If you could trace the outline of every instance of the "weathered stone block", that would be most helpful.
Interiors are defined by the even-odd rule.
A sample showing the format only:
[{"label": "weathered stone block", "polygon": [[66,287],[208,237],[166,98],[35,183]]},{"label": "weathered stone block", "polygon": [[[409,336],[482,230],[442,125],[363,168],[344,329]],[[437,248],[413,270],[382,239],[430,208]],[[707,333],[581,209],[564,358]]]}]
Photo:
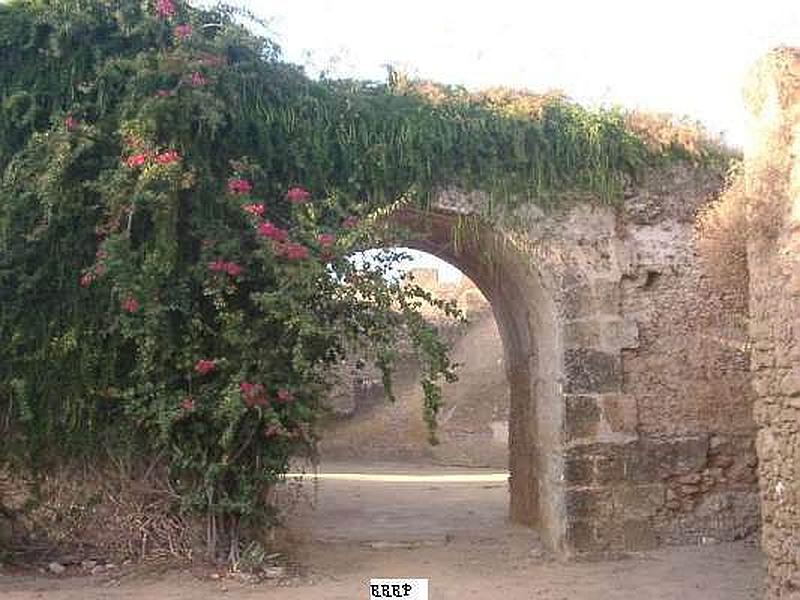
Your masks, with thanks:
[{"label": "weathered stone block", "polygon": [[800,365],[796,366],[783,377],[780,387],[780,393],[786,396],[795,397],[800,396]]},{"label": "weathered stone block", "polygon": [[626,460],[624,451],[617,446],[617,451],[612,452],[599,456],[595,460],[595,482],[599,484],[607,484],[623,482],[627,479],[626,468]]},{"label": "weathered stone block", "polygon": [[565,348],[600,348],[602,345],[602,333],[601,324],[598,320],[592,319],[586,319],[582,320],[565,322],[563,332]]},{"label": "weathered stone block", "polygon": [[610,352],[616,352],[622,349],[630,349],[637,348],[639,344],[639,333],[638,326],[634,320],[611,316],[602,314],[594,318],[585,318],[574,321],[566,321],[564,325],[564,343],[566,348],[590,348]]},{"label": "weathered stone block", "polygon": [[623,525],[624,547],[625,551],[640,551],[652,549],[658,546],[659,542],[658,537],[651,521],[647,519],[631,519],[625,521]]},{"label": "weathered stone block", "polygon": [[595,279],[586,284],[581,284],[570,287],[564,288],[559,299],[560,312],[566,320],[580,319],[599,314],[617,314],[620,307],[620,285],[619,280],[611,279]]},{"label": "weathered stone block", "polygon": [[666,501],[666,487],[662,484],[652,485],[626,485],[613,489],[614,513],[621,517],[631,517],[639,519],[644,519],[655,515],[657,511],[663,507]]},{"label": "weathered stone block", "polygon": [[569,550],[577,552],[585,552],[594,549],[594,522],[587,520],[569,519],[566,524],[565,539],[565,544]]},{"label": "weathered stone block", "polygon": [[627,456],[626,465],[626,473],[632,481],[657,481],[670,476],[680,475],[702,470],[707,465],[709,444],[707,434],[693,437],[660,439],[645,438],[631,446]]},{"label": "weathered stone block", "polygon": [[612,493],[609,489],[597,488],[572,488],[565,491],[565,510],[568,518],[583,519],[606,519],[612,515],[614,506],[612,497]]},{"label": "weathered stone block", "polygon": [[604,485],[622,482],[626,479],[625,469],[626,457],[630,451],[627,444],[603,443],[596,443],[574,446],[569,448],[565,456],[565,478],[568,482],[585,483],[589,485]]},{"label": "weathered stone block", "polygon": [[609,431],[613,433],[629,434],[633,435],[637,433],[638,417],[636,398],[634,396],[621,394],[604,394],[598,398],[597,402],[600,409],[602,423],[607,426]]},{"label": "weathered stone block", "polygon": [[621,371],[620,358],[618,354],[612,354],[584,348],[565,349],[564,356],[564,366],[565,376],[564,391],[568,394],[600,393],[620,391],[621,383]]},{"label": "weathered stone block", "polygon": [[596,433],[600,419],[601,413],[596,400],[592,397],[583,395],[565,396],[565,416],[564,418],[566,438],[568,442],[575,439],[591,437]]},{"label": "weathered stone block", "polygon": [[637,323],[631,319],[621,318],[608,321],[605,328],[603,338],[606,346],[610,349],[634,349],[639,347],[639,329]]},{"label": "weathered stone block", "polygon": [[565,538],[567,544],[571,551],[589,558],[606,558],[624,551],[625,541],[624,531],[622,522],[613,520],[606,520],[568,519]]},{"label": "weathered stone block", "polygon": [[594,480],[594,461],[593,457],[569,456],[564,460],[564,478],[567,485],[572,484],[591,485]]}]

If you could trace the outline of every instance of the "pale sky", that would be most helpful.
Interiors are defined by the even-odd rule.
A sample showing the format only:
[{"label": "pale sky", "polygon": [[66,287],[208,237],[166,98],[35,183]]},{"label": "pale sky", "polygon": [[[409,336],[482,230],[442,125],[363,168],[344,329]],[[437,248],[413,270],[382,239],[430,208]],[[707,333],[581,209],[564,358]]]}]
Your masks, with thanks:
[{"label": "pale sky", "polygon": [[270,23],[270,33],[281,45],[288,60],[306,65],[311,76],[325,69],[331,76],[384,80],[387,62],[421,77],[472,88],[500,85],[540,91],[559,89],[588,106],[618,105],[690,117],[703,123],[710,132],[723,134],[729,144],[741,147],[745,139],[745,115],[740,93],[746,72],[765,51],[779,45],[800,46],[800,0],[674,0],[658,2],[651,0],[534,0],[478,2],[447,0],[398,0],[394,2],[353,0],[243,0],[243,4]]},{"label": "pale sky", "polygon": [[396,64],[419,76],[474,88],[501,85],[544,91],[557,88],[587,105],[619,104],[699,119],[713,132],[723,132],[730,143],[740,145],[744,138],[741,87],[746,71],[768,49],[782,44],[800,46],[800,0],[671,0],[665,3],[645,0],[535,0],[478,2],[446,0],[400,0],[391,2],[354,0],[243,0],[243,4],[265,19],[290,60],[308,65],[310,74],[327,67],[334,76],[384,80],[386,63]]}]

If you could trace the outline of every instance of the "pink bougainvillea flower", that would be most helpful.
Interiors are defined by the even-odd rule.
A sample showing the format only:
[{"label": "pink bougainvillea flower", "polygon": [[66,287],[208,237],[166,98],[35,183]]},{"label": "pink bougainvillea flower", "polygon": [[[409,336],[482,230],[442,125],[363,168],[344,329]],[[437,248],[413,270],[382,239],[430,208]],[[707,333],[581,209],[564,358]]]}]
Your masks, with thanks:
[{"label": "pink bougainvillea flower", "polygon": [[264,204],[251,203],[243,206],[242,209],[246,212],[254,216],[259,216],[257,217],[263,216],[264,212],[265,212],[265,208]]},{"label": "pink bougainvillea flower", "polygon": [[309,257],[309,252],[308,248],[299,243],[291,242],[286,242],[282,250],[282,255],[289,260],[293,261],[303,260]]},{"label": "pink bougainvillea flower", "polygon": [[155,7],[155,11],[158,16],[162,18],[170,18],[176,15],[176,8],[172,0],[156,0]]},{"label": "pink bougainvillea flower", "polygon": [[334,244],[336,240],[336,236],[334,234],[326,233],[322,233],[317,236],[317,240],[321,248],[330,248]]},{"label": "pink bougainvillea flower", "polygon": [[168,150],[158,154],[154,157],[154,161],[159,164],[166,165],[174,163],[180,161],[181,157],[177,151],[173,150]]},{"label": "pink bougainvillea flower", "polygon": [[240,178],[235,178],[229,180],[227,184],[227,188],[230,193],[238,195],[242,195],[249,194],[252,190],[253,187],[251,182],[248,180]]},{"label": "pink bougainvillea flower", "polygon": [[194,366],[194,370],[201,375],[205,375],[212,372],[216,369],[216,365],[214,360],[201,359],[196,362]]},{"label": "pink bougainvillea flower", "polygon": [[240,265],[232,262],[227,262],[229,263],[225,263],[224,270],[229,276],[234,277],[238,276],[242,273],[243,269]]},{"label": "pink bougainvillea flower", "polygon": [[79,280],[80,286],[85,288],[90,286],[94,280],[94,273],[88,272],[82,275]]},{"label": "pink bougainvillea flower", "polygon": [[74,132],[78,127],[78,120],[71,116],[65,117],[64,123],[65,129],[69,132]]},{"label": "pink bougainvillea flower", "polygon": [[282,388],[277,391],[276,397],[278,402],[283,403],[288,403],[292,401],[293,397],[290,391],[286,389]]},{"label": "pink bougainvillea flower", "polygon": [[207,80],[200,72],[196,71],[190,75],[189,82],[191,86],[196,87],[200,87],[206,85]]},{"label": "pink bougainvillea flower", "polygon": [[181,404],[181,408],[185,411],[190,411],[194,410],[195,406],[195,401],[191,396],[187,396],[182,400]]},{"label": "pink bougainvillea flower", "polygon": [[274,246],[274,251],[277,256],[286,258],[291,261],[296,261],[305,259],[309,257],[309,249],[301,244],[294,242],[285,242],[283,243],[276,243]]},{"label": "pink bougainvillea flower", "polygon": [[235,263],[220,260],[216,260],[209,263],[208,266],[209,270],[215,272],[223,272],[233,277],[240,275],[243,271],[243,267]]},{"label": "pink bougainvillea flower", "polygon": [[162,98],[171,97],[175,95],[175,94],[174,90],[164,89],[160,89],[155,92],[156,97]]},{"label": "pink bougainvillea flower", "polygon": [[180,39],[184,39],[188,37],[192,34],[192,26],[189,24],[179,24],[174,27],[173,33],[176,37]]},{"label": "pink bougainvillea flower", "polygon": [[302,204],[308,201],[311,195],[308,191],[301,187],[292,187],[287,191],[286,195],[286,199],[290,202],[294,204]]},{"label": "pink bougainvillea flower", "polygon": [[257,406],[265,406],[267,402],[264,385],[260,384],[255,384],[247,382],[240,382],[240,391],[244,404],[250,408]]},{"label": "pink bougainvillea flower", "polygon": [[134,313],[138,311],[140,305],[137,299],[133,297],[129,296],[122,300],[121,305],[122,309],[129,313]]},{"label": "pink bougainvillea flower", "polygon": [[342,226],[346,229],[352,229],[358,224],[359,220],[357,217],[353,216],[349,216],[343,221]]},{"label": "pink bougainvillea flower", "polygon": [[106,270],[106,266],[103,264],[96,264],[94,267],[94,274],[98,276],[101,276],[105,274]]},{"label": "pink bougainvillea flower", "polygon": [[126,159],[126,165],[131,168],[139,167],[143,165],[147,162],[147,155],[143,153],[139,153],[131,156]]},{"label": "pink bougainvillea flower", "polygon": [[285,242],[288,238],[288,233],[287,231],[276,226],[272,222],[266,221],[259,224],[257,228],[257,233],[262,236],[277,242]]},{"label": "pink bougainvillea flower", "polygon": [[265,427],[263,434],[265,438],[269,438],[268,439],[276,437],[281,433],[281,426],[271,423]]}]

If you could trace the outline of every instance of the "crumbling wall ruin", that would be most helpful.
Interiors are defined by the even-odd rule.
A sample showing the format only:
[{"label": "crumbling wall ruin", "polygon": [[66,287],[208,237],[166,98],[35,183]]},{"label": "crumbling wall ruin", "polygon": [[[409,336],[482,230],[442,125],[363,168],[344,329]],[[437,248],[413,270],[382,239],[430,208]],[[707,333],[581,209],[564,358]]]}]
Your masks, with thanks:
[{"label": "crumbling wall ruin", "polygon": [[545,542],[564,555],[610,555],[668,544],[701,543],[738,539],[755,533],[762,524],[774,598],[800,594],[798,530],[800,395],[800,303],[800,58],[797,51],[781,50],[761,65],[750,93],[756,135],[747,155],[747,182],[750,205],[748,269],[733,286],[720,285],[699,249],[696,227],[699,215],[714,201],[726,182],[719,168],[683,160],[664,161],[630,184],[623,204],[613,207],[580,195],[561,199],[556,209],[542,210],[526,202],[504,210],[494,201],[491,223],[482,218],[488,199],[479,194],[452,189],[442,193],[431,211],[404,210],[397,215],[418,235],[408,244],[436,255],[457,267],[475,282],[491,304],[503,344],[510,399],[511,518],[538,527]]},{"label": "crumbling wall ruin", "polygon": [[[470,277],[490,301],[504,346],[504,363],[510,388],[509,451],[512,519],[538,528],[545,542],[562,555],[610,556],[665,544],[700,543],[746,537],[758,528],[759,516],[747,339],[747,296],[715,285],[697,251],[694,225],[699,211],[713,201],[725,182],[718,170],[682,162],[649,170],[629,191],[623,206],[613,207],[585,198],[565,199],[560,208],[543,211],[527,203],[508,215],[499,214],[491,225],[468,216],[481,213],[482,195],[451,191],[442,195],[434,212],[399,214],[419,235],[413,246],[440,256]],[[458,244],[454,244],[454,228],[459,227]]]},{"label": "crumbling wall ruin", "polygon": [[[560,273],[556,293],[563,352],[563,419],[560,426],[563,476],[564,553],[608,556],[668,544],[705,543],[746,537],[758,530],[759,516],[747,338],[747,295],[737,286],[722,289],[712,280],[697,247],[695,224],[698,213],[716,198],[724,182],[720,173],[686,164],[651,170],[629,193],[624,206],[614,209],[579,203],[562,215],[543,215],[528,233],[530,239],[539,239],[540,262],[559,257],[550,268]],[[549,407],[537,404],[539,412]]]},{"label": "crumbling wall ruin", "polygon": [[752,382],[756,397],[754,415],[758,426],[757,447],[760,462],[759,473],[763,522],[762,546],[767,558],[768,571],[767,598],[800,599],[800,49],[782,48],[768,55],[754,70],[745,96],[752,115],[751,136],[746,155],[746,185],[749,207],[748,223],[749,231],[748,257],[750,280],[750,333],[752,341]]}]

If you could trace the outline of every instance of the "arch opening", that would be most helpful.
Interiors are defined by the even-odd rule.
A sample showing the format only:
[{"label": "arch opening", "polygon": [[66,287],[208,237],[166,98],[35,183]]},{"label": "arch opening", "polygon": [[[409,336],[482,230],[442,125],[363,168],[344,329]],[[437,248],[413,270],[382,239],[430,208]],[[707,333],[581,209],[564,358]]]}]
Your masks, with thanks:
[{"label": "arch opening", "polygon": [[[558,446],[563,415],[557,398],[560,367],[554,303],[547,293],[534,266],[517,250],[500,239],[492,229],[476,224],[465,234],[458,215],[441,212],[404,211],[396,216],[411,233],[401,246],[431,255],[454,267],[474,284],[476,294],[483,296],[496,325],[498,339],[494,342],[502,356],[501,385],[508,398],[507,406],[495,402],[488,420],[495,437],[507,434],[507,450],[503,457],[508,469],[508,499],[507,514],[511,521],[536,529],[546,544],[555,550],[560,548],[564,528],[559,476],[561,456]],[[335,431],[325,436],[334,442],[327,448],[335,447]],[[469,379],[470,364],[459,375]],[[447,419],[450,406],[445,406],[441,419]],[[490,466],[498,465],[496,452],[491,458]],[[323,466],[326,459],[326,447],[323,441],[322,452]],[[507,418],[507,430],[503,432],[503,423]],[[416,416],[422,426],[418,411]]]}]

